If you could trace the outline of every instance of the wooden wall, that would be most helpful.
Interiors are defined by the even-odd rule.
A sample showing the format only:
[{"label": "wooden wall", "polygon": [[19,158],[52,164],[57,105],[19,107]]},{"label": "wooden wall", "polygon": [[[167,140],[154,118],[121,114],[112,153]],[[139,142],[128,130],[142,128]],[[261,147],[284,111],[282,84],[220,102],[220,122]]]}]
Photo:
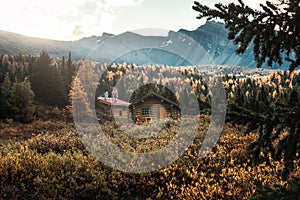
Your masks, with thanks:
[{"label": "wooden wall", "polygon": [[[165,111],[165,118],[171,118],[172,114],[171,108],[171,104],[158,98],[154,96],[153,97],[149,97],[142,102],[139,103],[135,105],[135,108],[136,118],[142,120],[142,121],[151,119],[149,118],[151,117],[143,116],[142,117],[141,109],[142,111],[142,107],[152,107],[152,117],[155,119],[160,119],[160,107],[164,107]],[[180,119],[180,110],[175,106],[173,106],[173,119],[176,120]]]},{"label": "wooden wall", "polygon": [[[113,106],[99,102],[97,102],[96,105],[96,111],[105,115],[108,117],[116,117],[125,119],[129,119],[130,116],[130,112],[128,107],[126,106]],[[121,116],[120,114],[120,110],[122,114]]]},{"label": "wooden wall", "polygon": [[113,117],[123,118],[125,119],[129,119],[129,108],[125,106],[113,106],[112,105],[111,110]]}]

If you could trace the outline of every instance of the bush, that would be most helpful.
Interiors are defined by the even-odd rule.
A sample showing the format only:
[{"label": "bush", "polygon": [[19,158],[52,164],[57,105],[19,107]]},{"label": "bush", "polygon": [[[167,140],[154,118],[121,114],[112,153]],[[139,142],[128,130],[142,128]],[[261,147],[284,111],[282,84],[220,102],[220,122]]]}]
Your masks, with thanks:
[{"label": "bush", "polygon": [[21,144],[19,144],[14,146],[13,150],[11,145],[8,151],[3,150],[0,159],[0,187],[0,194],[1,194],[0,198],[7,198],[9,195],[13,197],[21,197],[25,199],[71,199],[94,198],[103,195],[101,188],[103,187],[105,175],[104,171],[102,171],[100,163],[90,155],[85,155],[80,151],[66,151],[62,154],[56,154],[55,152],[51,151],[43,155]]},{"label": "bush", "polygon": [[[208,124],[203,121],[194,143],[180,158],[170,165],[154,172],[141,174],[127,174],[105,166],[85,150],[73,129],[66,129],[53,133],[42,133],[22,142],[3,144],[0,148],[0,199],[15,199],[21,197],[25,199],[247,199],[252,196],[260,194],[258,190],[274,184],[283,185],[289,183],[281,178],[281,174],[284,169],[284,161],[275,161],[271,159],[269,164],[263,163],[253,165],[249,156],[246,152],[247,146],[258,138],[253,132],[247,135],[237,134],[240,128],[227,124],[224,130],[229,133],[223,133],[216,147],[204,158],[198,158],[199,147]],[[143,141],[132,140],[119,130],[114,129],[114,124],[106,123],[105,127],[114,143],[122,143],[121,147],[133,151],[151,151],[166,144],[174,133],[177,126],[173,126],[169,129],[164,129],[156,136]],[[299,176],[299,161],[295,165],[295,172],[291,173],[296,177]],[[127,145],[123,146],[123,142],[127,142]]]}]

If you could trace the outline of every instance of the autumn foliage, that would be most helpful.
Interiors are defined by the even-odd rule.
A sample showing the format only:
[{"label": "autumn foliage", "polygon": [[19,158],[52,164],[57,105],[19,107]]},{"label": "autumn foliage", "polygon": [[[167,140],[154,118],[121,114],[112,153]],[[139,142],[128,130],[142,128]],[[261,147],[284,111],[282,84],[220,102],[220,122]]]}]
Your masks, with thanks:
[{"label": "autumn foliage", "polygon": [[[198,156],[199,150],[209,127],[210,117],[210,98],[209,84],[212,84],[210,77],[216,73],[207,71],[202,71],[192,66],[179,68],[150,66],[143,68],[141,76],[135,76],[131,74],[138,66],[127,64],[113,64],[109,66],[104,66],[94,62],[92,71],[105,71],[99,79],[99,83],[89,82],[88,85],[99,86],[96,91],[96,96],[102,95],[105,90],[110,91],[120,79],[126,75],[129,80],[122,85],[124,91],[120,91],[120,95],[130,99],[126,94],[135,84],[144,83],[147,73],[157,74],[155,81],[160,84],[152,84],[148,92],[152,90],[164,93],[162,85],[174,84],[178,86],[178,92],[170,96],[180,99],[180,94],[188,95],[194,94],[198,101],[201,114],[197,126],[197,132],[193,144],[187,148],[184,154],[170,165],[153,172],[138,174],[123,173],[105,165],[87,151],[76,131],[70,117],[73,111],[70,102],[67,108],[60,108],[38,103],[36,119],[30,123],[25,124],[16,119],[2,117],[0,124],[0,199],[165,199],[244,199],[253,198],[262,199],[264,195],[275,194],[278,188],[284,192],[297,191],[300,168],[299,147],[286,145],[287,138],[297,136],[296,132],[282,126],[287,118],[278,114],[284,114],[286,110],[275,110],[284,107],[289,111],[297,110],[299,105],[293,101],[295,107],[288,106],[287,102],[293,99],[295,92],[299,95],[300,74],[296,71],[292,73],[278,71],[268,76],[259,75],[251,78],[246,74],[237,74],[219,73],[218,75],[222,78],[228,99],[228,113],[221,137],[210,153],[204,159]],[[167,121],[162,128],[158,130],[155,123],[144,124],[138,127],[129,128],[129,132],[125,132],[111,120],[104,120],[99,125],[110,140],[120,148],[130,152],[149,152],[165,146],[172,140],[178,127],[178,122]],[[155,131],[159,132],[148,138],[135,138],[128,134],[135,131],[148,132]],[[265,124],[269,112],[280,119],[279,123],[269,126]],[[88,91],[82,88],[75,98],[84,99],[90,98]],[[83,84],[79,79],[74,79],[70,86]],[[74,65],[83,67],[84,61],[77,61]],[[87,70],[86,75],[95,78],[95,74]],[[183,86],[185,84],[189,85],[191,90],[187,92]],[[184,79],[171,77],[179,74],[183,75]],[[71,89],[68,96],[74,99],[74,93]],[[189,98],[185,98],[182,102],[189,104]],[[300,118],[294,117],[293,122],[298,122]],[[185,126],[186,131],[195,127]],[[294,148],[291,154],[287,147]],[[285,106],[274,106],[281,102]]]}]

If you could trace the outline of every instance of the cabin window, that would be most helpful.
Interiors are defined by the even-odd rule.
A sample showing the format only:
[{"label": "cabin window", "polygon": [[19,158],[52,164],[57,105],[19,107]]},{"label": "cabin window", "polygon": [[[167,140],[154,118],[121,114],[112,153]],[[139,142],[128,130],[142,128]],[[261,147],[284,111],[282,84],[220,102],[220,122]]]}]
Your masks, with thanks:
[{"label": "cabin window", "polygon": [[152,115],[152,112],[151,107],[142,107],[141,110],[141,115],[144,116],[148,116]]},{"label": "cabin window", "polygon": [[119,116],[122,116],[122,111],[120,110],[119,112]]}]

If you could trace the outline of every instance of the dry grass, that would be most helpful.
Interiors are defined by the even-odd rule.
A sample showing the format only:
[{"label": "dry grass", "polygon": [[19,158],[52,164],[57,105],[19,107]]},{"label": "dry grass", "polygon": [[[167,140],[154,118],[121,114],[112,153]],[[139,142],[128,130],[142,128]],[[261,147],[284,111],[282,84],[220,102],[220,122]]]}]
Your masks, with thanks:
[{"label": "dry grass", "polygon": [[[72,125],[59,121],[36,121],[31,124],[1,122],[1,139],[6,142],[0,146],[0,199],[13,199],[21,196],[26,199],[82,199],[86,198],[93,199],[247,199],[256,192],[256,189],[268,185],[285,183],[280,176],[283,169],[283,163],[272,161],[270,165],[262,164],[253,167],[250,157],[246,153],[246,147],[256,139],[256,134],[252,133],[245,136],[241,134],[243,127],[230,124],[225,125],[223,134],[215,149],[206,157],[201,159],[198,156],[198,151],[208,126],[208,118],[203,116],[198,131],[195,143],[187,149],[186,153],[169,166],[154,172],[142,174],[126,174],[106,166],[101,163],[85,150]],[[142,141],[134,140],[115,128],[113,124],[108,123],[104,125],[106,130],[120,133],[112,136],[109,131],[107,133],[115,143],[119,143],[124,149],[134,151],[150,151],[167,144],[171,138],[170,135],[176,127],[172,126],[163,130],[159,136]],[[299,176],[299,168],[298,164],[292,175]]]}]

